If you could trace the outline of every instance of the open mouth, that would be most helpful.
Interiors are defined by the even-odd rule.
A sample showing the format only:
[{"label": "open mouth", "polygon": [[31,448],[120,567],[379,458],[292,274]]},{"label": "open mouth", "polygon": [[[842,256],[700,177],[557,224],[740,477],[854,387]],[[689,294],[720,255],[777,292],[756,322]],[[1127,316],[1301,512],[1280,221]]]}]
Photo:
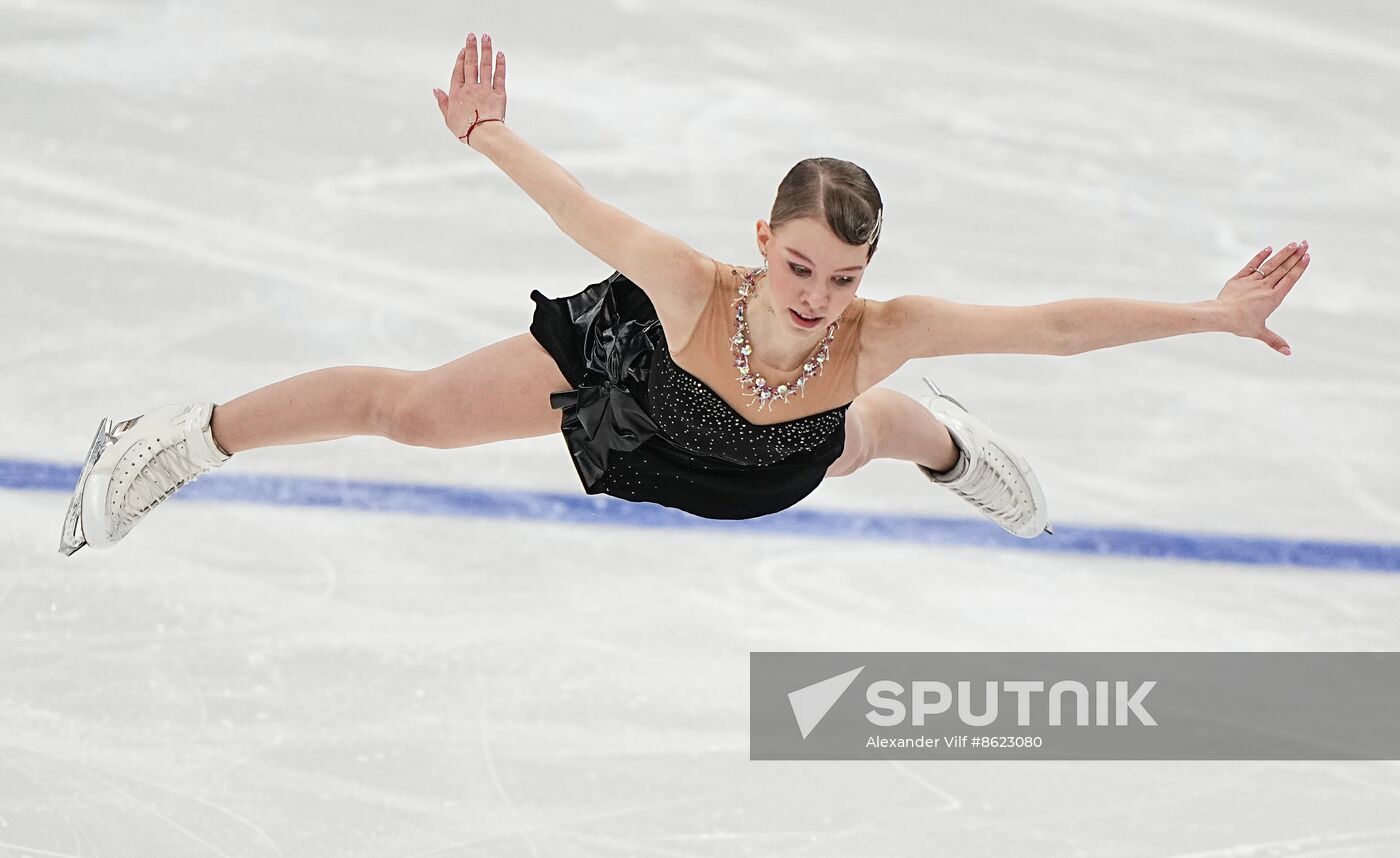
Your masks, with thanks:
[{"label": "open mouth", "polygon": [[807,317],[790,308],[790,313],[795,322],[801,326],[809,328],[814,327],[820,323],[822,317]]}]

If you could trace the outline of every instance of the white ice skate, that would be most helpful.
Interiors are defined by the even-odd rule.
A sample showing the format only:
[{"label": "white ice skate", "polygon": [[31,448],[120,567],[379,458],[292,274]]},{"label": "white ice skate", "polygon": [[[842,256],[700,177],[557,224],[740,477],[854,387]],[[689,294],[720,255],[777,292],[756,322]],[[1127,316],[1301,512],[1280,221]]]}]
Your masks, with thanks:
[{"label": "white ice skate", "polygon": [[121,540],[143,516],[163,500],[208,470],[221,466],[230,457],[215,445],[210,426],[214,403],[164,406],[137,417],[115,424],[109,417],[100,423],[67,511],[59,551],[70,556],[84,545],[106,548]]},{"label": "white ice skate", "polygon": [[1008,446],[1000,437],[953,399],[940,391],[929,379],[923,378],[934,394],[921,402],[949,431],[960,451],[958,461],[948,472],[935,472],[921,464],[916,466],[932,481],[945,486],[975,506],[985,515],[1004,529],[1018,537],[1033,538],[1043,533],[1054,533],[1047,519],[1046,501],[1041,487],[1028,462]]}]

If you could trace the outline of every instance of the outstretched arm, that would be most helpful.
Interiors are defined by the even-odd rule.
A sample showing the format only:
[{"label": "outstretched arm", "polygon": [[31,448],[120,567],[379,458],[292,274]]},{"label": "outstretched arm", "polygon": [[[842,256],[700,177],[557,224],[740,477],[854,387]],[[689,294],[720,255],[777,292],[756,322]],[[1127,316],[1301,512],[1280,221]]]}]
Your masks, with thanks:
[{"label": "outstretched arm", "polygon": [[1266,327],[1265,321],[1301,276],[1310,260],[1306,245],[1290,245],[1266,261],[1269,249],[1260,252],[1225,285],[1216,299],[1190,303],[1172,303],[1106,298],[1072,299],[1032,306],[1005,307],[962,304],[926,296],[902,296],[886,303],[889,331],[908,358],[981,353],[1071,355],[1115,346],[1190,333],[1217,331],[1258,339],[1285,355],[1292,352],[1284,339]]},{"label": "outstretched arm", "polygon": [[454,134],[462,137],[471,129],[463,142],[487,157],[548,213],[559,228],[583,248],[642,287],[655,300],[658,293],[689,291],[695,296],[707,296],[714,274],[710,259],[674,237],[651,228],[590,194],[567,170],[524,140],[502,122],[475,122],[487,118],[504,118],[506,105],[504,53],[496,53],[493,69],[490,36],[483,34],[479,61],[475,38],[471,36],[457,58],[450,93],[433,90],[445,121]]}]

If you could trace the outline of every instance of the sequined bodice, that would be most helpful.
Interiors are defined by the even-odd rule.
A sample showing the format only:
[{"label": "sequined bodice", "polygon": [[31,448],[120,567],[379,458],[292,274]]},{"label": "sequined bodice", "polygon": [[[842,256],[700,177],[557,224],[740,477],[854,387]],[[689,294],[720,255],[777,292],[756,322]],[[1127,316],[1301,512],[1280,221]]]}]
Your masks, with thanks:
[{"label": "sequined bodice", "polygon": [[663,334],[653,354],[649,383],[650,412],[660,431],[676,444],[694,453],[740,464],[758,466],[774,464],[800,452],[811,451],[830,441],[834,432],[843,425],[848,403],[826,411],[788,421],[764,425],[750,423],[731,405],[708,386],[672,360]]}]

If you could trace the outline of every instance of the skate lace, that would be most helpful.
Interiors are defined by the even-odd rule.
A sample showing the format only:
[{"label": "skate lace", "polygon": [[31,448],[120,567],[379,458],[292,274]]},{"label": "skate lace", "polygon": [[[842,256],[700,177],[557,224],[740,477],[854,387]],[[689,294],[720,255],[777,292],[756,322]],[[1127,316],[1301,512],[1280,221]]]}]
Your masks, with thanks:
[{"label": "skate lace", "polygon": [[164,447],[153,454],[132,479],[122,500],[118,517],[118,527],[128,529],[138,520],[158,504],[185,485],[196,480],[203,471],[193,460],[184,441],[180,440]]},{"label": "skate lace", "polygon": [[984,450],[963,480],[956,485],[949,486],[954,492],[983,511],[1001,521],[1015,522],[1032,512],[1029,508],[1017,503],[1016,493],[1008,477],[988,459],[989,451]]}]

